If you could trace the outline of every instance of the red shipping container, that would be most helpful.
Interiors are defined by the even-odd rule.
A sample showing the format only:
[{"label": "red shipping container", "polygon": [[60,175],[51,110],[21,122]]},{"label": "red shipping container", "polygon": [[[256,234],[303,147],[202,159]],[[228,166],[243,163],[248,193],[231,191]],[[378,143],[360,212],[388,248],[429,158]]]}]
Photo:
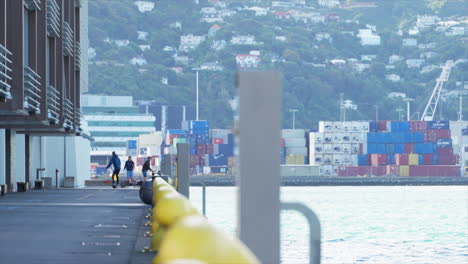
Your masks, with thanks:
[{"label": "red shipping container", "polygon": [[397,165],[387,165],[386,168],[386,175],[392,175],[399,176],[399,166]]},{"label": "red shipping container", "polygon": [[372,169],[371,175],[376,176],[385,176],[386,174],[386,167],[384,166],[379,166],[377,167],[371,167]]},{"label": "red shipping container", "polygon": [[224,144],[224,139],[222,138],[214,138],[213,140],[213,144]]},{"label": "red shipping container", "polygon": [[405,152],[406,154],[410,154],[413,153],[414,149],[414,144],[412,143],[405,143]]},{"label": "red shipping container", "polygon": [[396,165],[408,165],[409,163],[409,158],[408,154],[395,154],[395,161]]},{"label": "red shipping container", "polygon": [[197,146],[197,154],[207,154],[206,151],[206,145],[200,144],[198,145]]},{"label": "red shipping container", "polygon": [[438,161],[439,165],[456,165],[458,162],[459,156],[457,155],[443,155],[438,157]]},{"label": "red shipping container", "polygon": [[453,156],[454,152],[453,154],[453,149],[451,148],[438,148],[437,151],[439,157],[442,156]]},{"label": "red shipping container", "polygon": [[434,130],[426,130],[428,131],[424,131],[424,142],[437,142],[437,134],[432,131]]},{"label": "red shipping container", "polygon": [[433,155],[431,154],[425,154],[424,153],[423,158],[424,165],[433,165]]},{"label": "red shipping container", "polygon": [[378,121],[378,127],[379,131],[387,131],[387,121]]},{"label": "red shipping container", "polygon": [[451,135],[450,130],[446,129],[445,130],[443,129],[439,130],[435,129],[437,130],[431,130],[432,133],[435,134],[436,139],[447,139],[451,138]]},{"label": "red shipping container", "polygon": [[207,144],[206,146],[205,144],[206,154],[213,154],[214,152],[214,145],[210,144]]},{"label": "red shipping container", "polygon": [[285,139],[284,138],[280,138],[280,147],[285,147]]},{"label": "red shipping container", "polygon": [[413,132],[418,132],[427,130],[427,122],[425,121],[410,121],[410,131]]},{"label": "red shipping container", "polygon": [[371,154],[371,165],[374,166],[379,166],[386,165],[387,161],[387,155],[385,154]]},{"label": "red shipping container", "polygon": [[364,154],[364,145],[365,144],[361,143],[359,145],[359,154]]},{"label": "red shipping container", "polygon": [[460,177],[460,167],[458,166],[426,166],[422,165],[424,166],[410,166],[410,176],[415,177]]}]

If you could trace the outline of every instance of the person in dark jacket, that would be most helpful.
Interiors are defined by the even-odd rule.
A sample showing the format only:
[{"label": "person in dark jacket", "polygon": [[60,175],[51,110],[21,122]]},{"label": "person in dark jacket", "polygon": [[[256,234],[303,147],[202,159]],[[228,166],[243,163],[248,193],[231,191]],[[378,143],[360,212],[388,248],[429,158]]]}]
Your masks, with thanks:
[{"label": "person in dark jacket", "polygon": [[133,177],[134,163],[131,156],[129,156],[127,161],[126,161],[124,166],[124,170],[126,170],[128,180],[130,183],[131,184],[135,183],[135,181]]},{"label": "person in dark jacket", "polygon": [[151,156],[150,158],[149,156],[143,165],[142,169],[143,179],[144,183],[146,180],[147,174],[147,170],[148,171],[154,172],[153,171],[151,168],[151,163],[150,165],[151,160]]},{"label": "person in dark jacket", "polygon": [[114,169],[113,168],[112,177],[112,184],[113,188],[116,188],[119,183],[119,175],[121,168],[121,162],[119,158],[114,151],[113,153],[112,151],[112,157],[108,164],[106,168],[107,169],[112,165]]}]

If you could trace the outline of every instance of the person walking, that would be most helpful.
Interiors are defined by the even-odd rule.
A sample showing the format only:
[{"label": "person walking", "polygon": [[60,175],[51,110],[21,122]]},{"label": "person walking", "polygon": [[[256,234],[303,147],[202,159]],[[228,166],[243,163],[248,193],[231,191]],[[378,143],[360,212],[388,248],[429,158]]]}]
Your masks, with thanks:
[{"label": "person walking", "polygon": [[124,170],[126,170],[127,178],[129,182],[129,184],[132,184],[132,186],[135,182],[134,177],[133,179],[134,173],[133,175],[134,165],[134,161],[133,161],[131,156],[129,156],[127,161],[126,161],[124,166]]},{"label": "person walking", "polygon": [[112,179],[112,187],[115,188],[119,185],[119,175],[121,168],[121,161],[115,152],[116,151],[112,152],[112,157],[108,164],[106,168],[107,170],[111,165],[113,166]]},{"label": "person walking", "polygon": [[149,156],[143,165],[142,170],[143,178],[143,182],[146,182],[147,176],[147,171],[155,172],[151,169],[151,163],[150,165],[151,160],[151,156],[150,158]]}]

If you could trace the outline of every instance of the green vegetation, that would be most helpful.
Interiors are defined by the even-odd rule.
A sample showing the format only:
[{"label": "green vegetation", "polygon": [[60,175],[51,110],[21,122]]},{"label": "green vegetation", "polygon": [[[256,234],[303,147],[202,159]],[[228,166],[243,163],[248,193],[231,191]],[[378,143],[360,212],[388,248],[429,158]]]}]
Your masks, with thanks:
[{"label": "green vegetation", "polygon": [[[419,59],[427,51],[435,52],[433,58],[427,58],[424,66],[444,64],[447,59],[468,59],[466,36],[454,36],[446,37],[444,32],[435,32],[433,28],[422,29],[417,36],[408,36],[408,30],[414,26],[418,14],[436,15],[445,19],[464,16],[464,1],[450,0],[421,0],[377,1],[378,8],[335,9],[329,10],[317,6],[316,1],[308,1],[308,5],[313,5],[322,15],[335,14],[341,17],[339,21],[328,21],[324,24],[306,24],[289,20],[280,21],[272,14],[256,17],[253,11],[239,11],[235,7],[243,7],[242,1],[232,1],[228,8],[237,12],[234,16],[224,18],[224,22],[218,23],[222,28],[193,51],[178,54],[190,58],[189,65],[176,64],[173,57],[176,51],[163,51],[166,46],[178,49],[181,34],[207,35],[211,24],[201,21],[200,9],[209,4],[204,0],[200,0],[200,6],[191,1],[184,1],[183,5],[178,1],[158,0],[153,11],[141,14],[131,0],[110,1],[106,0],[94,0],[90,3],[90,44],[97,54],[90,66],[90,93],[132,95],[137,100],[154,100],[160,103],[194,105],[195,91],[195,73],[190,69],[206,62],[218,62],[225,67],[221,72],[200,71],[201,105],[201,117],[211,120],[215,127],[230,127],[233,114],[228,102],[236,96],[235,80],[236,66],[235,55],[255,50],[260,51],[262,61],[261,68],[281,71],[284,77],[283,116],[284,127],[290,126],[292,117],[287,109],[292,108],[300,109],[296,116],[298,127],[314,128],[318,120],[337,120],[339,116],[339,94],[344,93],[345,99],[350,99],[358,106],[358,110],[349,110],[347,116],[351,119],[374,119],[375,104],[379,106],[381,119],[398,119],[396,109],[406,105],[399,99],[391,99],[386,96],[391,92],[402,92],[415,99],[413,110],[421,112],[440,72],[438,68],[427,73],[420,73],[421,69],[407,69],[405,59]],[[379,46],[361,46],[356,35],[359,29],[365,28],[367,24],[375,25],[383,43]],[[378,55],[374,61],[362,63],[370,64],[370,68],[358,73],[347,64],[343,66],[330,65],[329,60],[355,58],[361,62],[361,55]],[[211,49],[212,41],[223,40],[228,41],[235,35],[253,35],[261,45],[228,45],[222,50]],[[468,81],[468,63],[464,62],[454,68],[445,89],[450,90],[461,88],[459,82]],[[456,97],[448,97],[441,106],[443,117],[455,120],[458,111]],[[403,38],[416,38],[419,44],[435,43],[435,48],[402,47]],[[394,64],[395,69],[387,69],[389,55],[403,56],[404,60]],[[103,40],[108,39],[113,40],[130,39],[130,44],[123,48]],[[133,57],[144,57],[148,64],[140,66],[128,63]],[[322,32],[329,33],[333,41],[316,41],[316,34]],[[387,74],[398,74],[403,81],[392,82],[385,79]],[[138,40],[137,31],[149,32],[148,40]],[[150,45],[152,49],[142,52],[138,45]],[[183,73],[177,74],[170,67],[183,67]],[[276,39],[277,35],[286,37],[285,43]],[[181,28],[173,26],[174,22],[180,22]],[[162,78],[167,78],[168,84],[162,82]],[[354,32],[354,36],[342,32]],[[404,35],[397,34],[400,29]],[[325,67],[317,66],[326,63]]]}]

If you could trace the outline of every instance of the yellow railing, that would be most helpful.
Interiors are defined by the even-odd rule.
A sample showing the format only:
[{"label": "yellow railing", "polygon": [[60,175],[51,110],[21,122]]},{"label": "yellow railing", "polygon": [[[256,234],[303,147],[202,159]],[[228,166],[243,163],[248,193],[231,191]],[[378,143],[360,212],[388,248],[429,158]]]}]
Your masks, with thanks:
[{"label": "yellow railing", "polygon": [[187,263],[200,264],[255,264],[260,263],[253,253],[240,241],[236,238],[232,238],[209,222],[189,201],[186,197],[180,194],[169,184],[161,178],[156,178],[153,182],[153,206],[151,217],[151,232],[152,236],[151,249],[157,252],[156,256],[153,260],[153,264]]}]

